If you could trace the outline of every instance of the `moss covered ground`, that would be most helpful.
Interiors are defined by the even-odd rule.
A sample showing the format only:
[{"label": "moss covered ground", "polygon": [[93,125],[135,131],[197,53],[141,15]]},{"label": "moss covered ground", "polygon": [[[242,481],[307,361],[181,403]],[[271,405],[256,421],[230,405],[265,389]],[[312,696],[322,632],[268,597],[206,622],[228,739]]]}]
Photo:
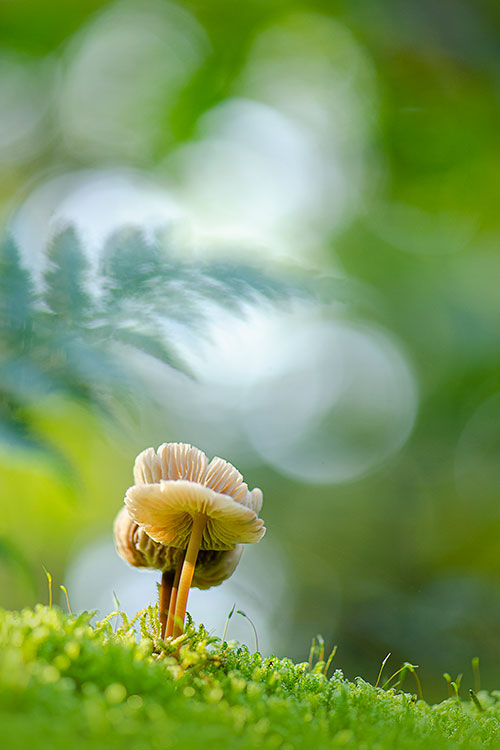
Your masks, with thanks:
[{"label": "moss covered ground", "polygon": [[324,660],[296,665],[287,659],[264,658],[234,644],[226,644],[190,624],[179,645],[161,642],[155,610],[145,610],[136,620],[141,636],[139,640],[134,623],[117,617],[92,625],[90,613],[70,617],[57,608],[42,606],[16,613],[0,610],[0,747],[4,750],[15,748],[77,750],[88,748],[140,750],[210,748],[349,748],[384,750],[388,748],[465,749],[500,748],[500,694],[480,692],[475,702],[454,697],[434,706],[396,689],[375,687],[360,679],[350,683],[339,670],[327,678]]}]

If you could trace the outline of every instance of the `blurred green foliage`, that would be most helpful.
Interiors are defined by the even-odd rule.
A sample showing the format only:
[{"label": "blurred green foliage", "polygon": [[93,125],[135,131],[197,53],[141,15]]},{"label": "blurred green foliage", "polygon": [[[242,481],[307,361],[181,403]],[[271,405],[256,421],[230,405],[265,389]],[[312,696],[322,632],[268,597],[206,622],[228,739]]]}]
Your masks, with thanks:
[{"label": "blurred green foliage", "polygon": [[[161,104],[161,126],[145,151],[131,152],[127,164],[160,171],[173,146],[190,141],[203,112],[234,95],[252,45],[267,28],[286,24],[291,13],[314,13],[343,25],[372,63],[376,81],[373,131],[364,157],[370,180],[364,199],[339,232],[323,238],[327,257],[374,300],[361,316],[396,334],[415,369],[420,389],[420,409],[414,432],[403,450],[374,474],[335,488],[300,484],[259,465],[244,472],[250,484],[265,488],[268,538],[283,550],[296,597],[292,633],[284,637],[283,652],[301,655],[304,642],[318,629],[341,645],[347,674],[365,673],[388,652],[421,665],[435,691],[445,668],[455,673],[478,652],[489,688],[500,682],[500,574],[498,548],[500,528],[498,279],[500,275],[499,140],[500,9],[494,0],[351,2],[251,1],[240,3],[184,1],[179,6],[193,14],[209,39],[206,55],[195,74],[179,89],[173,102]],[[62,571],[74,549],[108,526],[144,432],[108,434],[98,419],[81,405],[94,398],[107,405],[102,389],[116,375],[117,360],[108,357],[108,343],[119,341],[172,363],[173,353],[151,333],[151,312],[137,303],[136,293],[146,294],[156,313],[159,301],[150,277],[158,273],[158,257],[148,245],[143,266],[136,268],[126,237],[119,238],[123,252],[113,260],[113,242],[101,271],[106,275],[101,308],[88,310],[89,296],[75,272],[85,273],[85,262],[76,242],[71,243],[73,262],[66,265],[61,236],[52,246],[44,306],[33,306],[33,288],[10,240],[3,245],[1,270],[2,350],[8,352],[8,365],[0,377],[8,397],[2,407],[2,429],[23,443],[41,435],[60,465],[53,471],[37,459],[6,458],[2,463],[2,537],[9,540],[1,557],[25,561],[0,574],[3,603],[15,606],[33,600],[23,570],[42,561],[50,568]],[[20,55],[34,65],[56,61],[64,71],[73,37],[111,3],[77,0],[66,6],[34,0],[1,3],[2,50]],[[34,175],[115,163],[115,153],[95,158],[60,139],[53,114],[45,119],[37,153],[1,167],[0,208],[7,219]],[[71,475],[61,478],[60,464],[77,466],[84,506],[76,512],[69,503]],[[173,271],[204,292],[205,276],[165,261],[161,271],[167,279]],[[239,290],[240,279],[221,264],[213,275],[225,289]],[[118,278],[133,269],[135,274],[130,294],[117,296]],[[190,314],[172,288],[168,315]],[[131,313],[141,320],[139,329],[129,330],[125,322]],[[26,358],[26,341],[35,334],[37,341]],[[66,398],[54,400],[54,382]]]},{"label": "blurred green foliage", "polygon": [[[147,242],[139,230],[125,229],[112,236],[103,248],[98,273],[99,289],[89,281],[89,265],[75,229],[69,228],[54,236],[47,252],[48,262],[43,291],[36,291],[30,274],[25,268],[13,239],[8,234],[0,247],[0,329],[0,440],[3,450],[2,484],[5,500],[0,551],[4,598],[19,604],[36,590],[36,580],[42,581],[40,562],[48,557],[58,571],[76,534],[89,539],[97,531],[88,514],[96,514],[97,529],[110,520],[122,488],[106,493],[106,479],[102,478],[113,449],[98,450],[93,461],[81,456],[96,449],[95,431],[107,442],[107,434],[116,437],[138,419],[142,402],[143,378],[130,367],[131,352],[139,351],[175,369],[188,370],[169,339],[175,322],[192,330],[203,324],[208,303],[237,312],[254,299],[284,299],[292,287],[250,267],[236,263],[174,261],[155,239]],[[89,470],[97,485],[97,492],[87,485]],[[130,474],[130,466],[121,474],[126,483]],[[107,472],[109,480],[114,487],[115,471]],[[16,503],[6,500],[15,493]],[[114,449],[123,453],[123,445]]]},{"label": "blurred green foliage", "polygon": [[120,364],[120,345],[140,351],[176,369],[187,369],[168,340],[168,326],[174,322],[195,326],[200,324],[205,315],[204,306],[209,302],[238,311],[244,304],[258,295],[270,299],[285,296],[286,285],[248,267],[217,262],[194,264],[170,259],[157,242],[147,242],[139,230],[123,230],[110,238],[102,252],[102,261],[98,273],[100,295],[89,292],[88,263],[75,230],[70,228],[56,235],[48,248],[44,291],[36,293],[29,273],[23,266],[19,252],[12,238],[7,236],[0,248],[0,328],[2,336],[0,390],[0,440],[13,447],[45,451],[50,459],[62,460],[53,446],[47,445],[33,430],[26,408],[53,393],[97,408],[104,414],[109,412],[109,402],[131,394],[140,387],[127,373],[126,358]]}]

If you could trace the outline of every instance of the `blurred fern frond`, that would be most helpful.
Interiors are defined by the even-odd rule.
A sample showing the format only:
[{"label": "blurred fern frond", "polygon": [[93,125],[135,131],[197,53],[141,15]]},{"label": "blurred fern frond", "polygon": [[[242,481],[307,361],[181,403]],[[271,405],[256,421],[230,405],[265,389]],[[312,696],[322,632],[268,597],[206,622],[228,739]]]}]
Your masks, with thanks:
[{"label": "blurred fern frond", "polygon": [[35,296],[31,277],[28,271],[22,266],[18,250],[12,238],[8,235],[3,241],[0,254],[0,321],[1,343],[2,350],[7,350],[13,355],[21,353],[27,344],[32,325],[35,302]]},{"label": "blurred fern frond", "polygon": [[237,311],[252,300],[285,298],[290,290],[286,284],[247,266],[235,264],[187,262],[176,257],[157,240],[147,238],[137,229],[125,229],[112,236],[101,250],[95,271],[74,227],[69,227],[53,238],[47,250],[42,289],[37,289],[12,237],[5,236],[0,246],[0,442],[16,450],[40,451],[61,465],[61,458],[35,429],[30,420],[30,407],[51,394],[57,394],[97,408],[106,414],[113,400],[123,402],[124,395],[133,391],[134,384],[124,363],[131,349],[144,353],[177,370],[186,370],[172,340],[184,327],[191,329],[201,326],[214,305]]},{"label": "blurred fern frond", "polygon": [[49,263],[45,276],[46,287],[43,298],[50,312],[57,317],[58,322],[68,326],[80,326],[85,323],[92,311],[92,301],[87,289],[87,276],[89,264],[82,247],[78,236],[74,228],[69,227],[55,236],[49,246],[47,255]]}]

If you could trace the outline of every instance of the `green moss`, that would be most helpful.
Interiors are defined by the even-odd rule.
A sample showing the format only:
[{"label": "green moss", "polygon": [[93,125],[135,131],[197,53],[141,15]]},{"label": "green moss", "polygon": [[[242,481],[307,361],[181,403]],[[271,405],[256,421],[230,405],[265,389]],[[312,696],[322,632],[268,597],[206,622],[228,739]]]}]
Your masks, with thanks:
[{"label": "green moss", "polygon": [[179,654],[175,645],[160,642],[155,609],[146,610],[138,616],[142,638],[138,641],[132,624],[126,621],[114,631],[108,619],[92,627],[90,613],[71,618],[56,608],[40,607],[18,613],[0,610],[0,747],[63,750],[95,748],[138,750],[208,747],[227,748],[371,748],[481,749],[500,747],[500,702],[495,694],[480,693],[482,711],[471,702],[461,702],[455,697],[433,707],[409,694],[374,687],[359,678],[355,683],[346,681],[339,670],[330,679],[324,676],[324,664],[293,664],[289,659],[266,658],[210,637],[203,627],[188,626]]}]

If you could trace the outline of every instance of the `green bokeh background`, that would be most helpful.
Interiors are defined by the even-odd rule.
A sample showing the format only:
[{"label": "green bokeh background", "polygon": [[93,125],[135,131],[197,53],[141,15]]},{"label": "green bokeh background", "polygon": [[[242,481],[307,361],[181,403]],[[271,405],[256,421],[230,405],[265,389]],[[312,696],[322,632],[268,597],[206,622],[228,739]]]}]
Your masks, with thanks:
[{"label": "green bokeh background", "polygon": [[[370,188],[340,231],[324,239],[323,256],[366,291],[355,314],[358,320],[374,323],[395,335],[413,366],[419,390],[419,409],[414,431],[400,452],[369,475],[345,485],[323,486],[296,482],[263,465],[239,466],[250,486],[263,487],[268,535],[283,551],[295,600],[292,621],[283,640],[281,654],[304,659],[311,636],[320,631],[327,641],[339,643],[338,662],[348,674],[374,678],[386,652],[420,665],[428,697],[444,695],[443,671],[469,674],[471,657],[479,655],[485,688],[500,685],[500,506],[499,183],[500,8],[496,2],[297,2],[180,2],[205,30],[210,46],[203,62],[166,107],[145,149],[94,155],[59,139],[51,113],[42,124],[44,147],[0,167],[0,214],[6,224],[35,182],[47,174],[119,164],[157,172],[174,147],[193,138],[201,114],[232,96],[251,46],[268,27],[288,24],[291,14],[316,13],[346,29],[374,69],[377,102],[364,164],[370,176]],[[145,417],[125,430],[114,428],[81,405],[55,398],[30,408],[29,419],[72,461],[78,473],[77,488],[41,460],[7,449],[0,455],[1,529],[5,561],[0,560],[0,605],[19,608],[45,596],[42,562],[59,581],[76,551],[108,530],[129,479],[131,462],[138,450],[166,439],[168,424]],[[0,44],[3,51],[18,54],[28,68],[50,59],[65,68],[73,38],[107,3],[86,0],[67,3],[5,0],[0,7]],[[137,127],[150,128],[147,114],[138,114]]]}]

